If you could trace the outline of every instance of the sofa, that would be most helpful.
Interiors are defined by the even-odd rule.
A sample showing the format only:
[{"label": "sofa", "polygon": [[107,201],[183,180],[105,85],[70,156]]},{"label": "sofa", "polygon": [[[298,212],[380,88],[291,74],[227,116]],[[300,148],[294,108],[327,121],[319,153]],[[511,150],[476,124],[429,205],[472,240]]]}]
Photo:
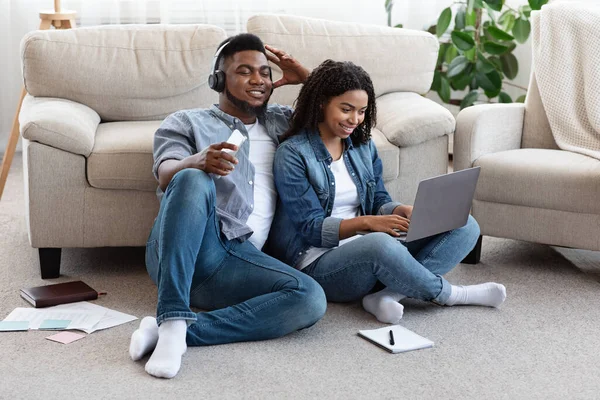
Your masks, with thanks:
[{"label": "sofa", "polygon": [[[22,138],[28,233],[31,246],[38,249],[42,279],[59,277],[61,249],[115,246],[144,246],[158,209],[156,194],[157,183],[152,174],[153,135],[163,119],[177,110],[209,106],[218,101],[217,94],[208,88],[207,79],[215,50],[227,34],[221,27],[206,25],[124,25],[79,28],[71,30],[34,31],[24,37],[21,44],[23,81],[27,92],[19,117]],[[454,131],[455,120],[448,110],[422,96],[430,88],[438,50],[437,38],[425,32],[279,15],[258,15],[247,20],[247,31],[258,35],[267,43],[285,50],[312,69],[325,59],[349,60],[361,65],[371,74],[377,94],[378,122],[372,134],[384,166],[384,182],[394,199],[409,203],[413,201],[419,179],[446,173],[448,135]],[[299,86],[276,89],[271,101],[291,105],[298,94]],[[280,71],[274,69],[273,78],[278,79]]]}]

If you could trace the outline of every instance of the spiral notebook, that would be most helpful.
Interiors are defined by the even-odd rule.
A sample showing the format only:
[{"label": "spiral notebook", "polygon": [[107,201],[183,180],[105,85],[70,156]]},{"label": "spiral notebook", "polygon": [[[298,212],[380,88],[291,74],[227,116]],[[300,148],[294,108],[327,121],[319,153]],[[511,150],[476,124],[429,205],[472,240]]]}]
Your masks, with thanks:
[{"label": "spiral notebook", "polygon": [[378,346],[379,346],[392,353],[398,353],[421,349],[433,347],[434,342],[419,335],[399,325],[393,325],[382,328],[371,330],[359,330],[358,335]]}]

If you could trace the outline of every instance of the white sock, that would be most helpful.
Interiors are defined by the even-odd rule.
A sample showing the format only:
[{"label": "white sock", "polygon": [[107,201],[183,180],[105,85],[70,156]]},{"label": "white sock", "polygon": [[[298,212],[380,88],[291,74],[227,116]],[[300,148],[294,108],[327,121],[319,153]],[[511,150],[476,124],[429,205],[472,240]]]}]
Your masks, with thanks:
[{"label": "white sock", "polygon": [[158,328],[158,340],[155,348],[150,358],[145,367],[146,372],[156,377],[163,378],[171,378],[175,376],[179,370],[181,365],[181,359],[187,348],[186,340],[187,324],[187,320],[168,320],[163,322]]},{"label": "white sock", "polygon": [[398,302],[405,296],[387,289],[385,289],[378,292],[364,296],[362,302],[363,308],[368,312],[374,315],[380,322],[394,324],[398,324],[403,315],[403,306]]},{"label": "white sock", "polygon": [[132,333],[129,351],[132,360],[137,361],[155,348],[158,338],[158,326],[155,318],[149,316],[143,318],[138,329]]},{"label": "white sock", "polygon": [[506,289],[503,285],[491,282],[482,284],[466,286],[451,286],[451,293],[446,305],[450,306],[457,305],[477,305],[493,307],[497,307],[505,301],[506,297]]}]

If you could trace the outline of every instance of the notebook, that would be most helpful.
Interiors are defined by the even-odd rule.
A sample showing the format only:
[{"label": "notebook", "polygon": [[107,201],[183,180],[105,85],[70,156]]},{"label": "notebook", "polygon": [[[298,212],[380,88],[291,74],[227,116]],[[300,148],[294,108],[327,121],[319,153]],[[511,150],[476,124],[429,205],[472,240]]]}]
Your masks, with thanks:
[{"label": "notebook", "polygon": [[37,308],[46,307],[62,304],[97,299],[98,295],[97,291],[93,289],[82,281],[74,281],[64,283],[21,289],[20,294],[24,299]]},{"label": "notebook", "polygon": [[[433,347],[434,343],[431,341],[399,325],[393,325],[382,328],[370,330],[359,330],[358,335],[392,353],[398,353]],[[393,337],[393,342],[391,339],[390,331],[392,331]]]}]

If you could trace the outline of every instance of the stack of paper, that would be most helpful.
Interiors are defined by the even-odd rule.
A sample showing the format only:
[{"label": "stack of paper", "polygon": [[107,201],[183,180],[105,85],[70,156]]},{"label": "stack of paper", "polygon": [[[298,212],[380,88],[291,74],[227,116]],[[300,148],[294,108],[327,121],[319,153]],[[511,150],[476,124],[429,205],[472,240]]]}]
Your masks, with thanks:
[{"label": "stack of paper", "polygon": [[[112,327],[137,319],[137,317],[94,304],[87,302],[77,302],[39,309],[33,308],[17,308],[10,313],[3,321],[27,321],[29,324],[29,329],[43,329],[48,326],[48,321],[70,321],[66,328],[61,328],[68,330],[78,330],[83,331],[89,334],[95,331]],[[55,326],[53,329],[59,329]]]}]

